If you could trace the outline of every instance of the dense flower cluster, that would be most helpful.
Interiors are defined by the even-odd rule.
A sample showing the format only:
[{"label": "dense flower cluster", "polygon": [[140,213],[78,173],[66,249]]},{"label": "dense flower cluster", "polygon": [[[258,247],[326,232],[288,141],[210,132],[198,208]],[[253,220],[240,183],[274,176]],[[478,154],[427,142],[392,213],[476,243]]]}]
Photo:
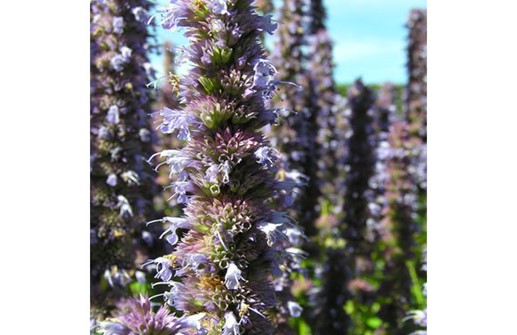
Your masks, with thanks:
[{"label": "dense flower cluster", "polygon": [[114,316],[103,321],[98,324],[96,331],[104,335],[183,335],[196,334],[196,328],[198,328],[198,322],[197,318],[187,317],[181,318],[173,317],[166,306],[161,306],[155,314],[152,310],[152,307],[148,297],[140,296],[140,299],[131,298],[122,300],[117,303],[117,310],[113,313]]},{"label": "dense flower cluster", "polygon": [[[300,255],[297,250],[283,248],[284,242],[297,235],[295,223],[285,212],[272,211],[269,200],[283,191],[290,191],[294,183],[275,181],[277,154],[268,144],[259,129],[276,122],[277,112],[266,107],[266,101],[271,99],[279,83],[275,78],[276,69],[264,56],[264,51],[258,41],[263,32],[272,33],[276,27],[269,16],[257,15],[250,0],[212,0],[202,1],[174,0],[163,13],[162,24],[166,30],[181,28],[191,44],[183,50],[192,66],[188,75],[179,80],[181,101],[178,109],[163,108],[161,132],[175,134],[185,144],[181,150],[164,150],[157,154],[169,168],[173,181],[170,186],[178,203],[185,204],[185,217],[167,217],[155,221],[167,223],[169,227],[162,235],[175,248],[174,253],[149,261],[157,266],[157,277],[170,288],[164,295],[165,301],[186,316],[196,317],[199,322],[199,332],[209,334],[275,334],[272,311],[278,306],[272,278],[284,276],[283,266]],[[300,315],[299,306],[294,302],[286,303],[293,316]]]},{"label": "dense flower cluster", "polygon": [[371,110],[373,113],[373,124],[375,132],[375,155],[376,159],[375,166],[375,171],[369,183],[370,189],[368,193],[370,217],[367,223],[369,235],[369,239],[372,243],[377,239],[382,239],[383,236],[389,233],[381,223],[386,213],[388,207],[388,203],[386,195],[386,186],[390,177],[387,165],[391,150],[389,142],[390,125],[400,118],[396,114],[395,98],[396,94],[394,85],[390,83],[385,83],[381,88],[374,106]]},{"label": "dense flower cluster", "polygon": [[374,174],[375,162],[375,141],[373,135],[373,121],[371,113],[371,109],[375,100],[373,91],[364,85],[361,80],[357,80],[349,90],[349,96],[350,116],[349,121],[350,131],[347,135],[346,144],[348,148],[347,156],[345,159],[345,169],[347,173],[345,184],[346,191],[344,201],[344,216],[345,228],[343,232],[343,236],[347,242],[347,248],[353,253],[360,253],[367,248],[366,243],[367,221],[369,217],[369,212],[367,194],[370,187],[370,180]]},{"label": "dense flower cluster", "polygon": [[[90,2],[91,18],[91,132],[90,136],[91,150],[91,260],[92,306],[110,306],[99,285],[103,275],[110,286],[124,286],[129,282],[136,265],[142,262],[156,245],[150,232],[144,229],[146,218],[154,216],[151,200],[155,192],[152,171],[144,160],[151,154],[153,137],[147,116],[150,110],[150,97],[146,86],[152,73],[147,58],[147,23],[148,2],[136,0],[126,1],[122,4],[112,0]],[[136,254],[141,255],[142,259],[136,259]]]}]

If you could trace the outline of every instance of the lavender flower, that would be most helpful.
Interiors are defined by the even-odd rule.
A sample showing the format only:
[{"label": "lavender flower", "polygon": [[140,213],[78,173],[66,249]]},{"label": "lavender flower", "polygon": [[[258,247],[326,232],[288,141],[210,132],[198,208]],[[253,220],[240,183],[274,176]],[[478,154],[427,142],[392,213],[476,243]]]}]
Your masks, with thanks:
[{"label": "lavender flower", "polygon": [[291,301],[288,301],[288,306],[291,316],[295,317],[299,317],[301,314],[303,310],[299,304],[295,302]]},{"label": "lavender flower", "polygon": [[[160,259],[159,277],[169,282],[170,290],[164,294],[166,302],[186,316],[204,314],[199,320],[199,329],[210,334],[274,334],[275,330],[269,311],[277,304],[271,281],[282,260],[288,257],[277,241],[281,241],[286,229],[294,226],[293,222],[283,214],[272,211],[266,200],[283,191],[283,185],[274,180],[271,169],[274,161],[272,150],[259,129],[272,122],[273,111],[267,108],[265,102],[279,83],[273,79],[276,71],[266,59],[258,38],[262,31],[270,32],[274,27],[269,18],[255,14],[251,0],[219,1],[200,1],[181,0],[173,2],[163,15],[162,23],[165,29],[176,27],[184,30],[191,43],[184,51],[193,66],[188,75],[177,80],[182,103],[175,109],[163,108],[161,130],[167,133],[175,133],[184,141],[182,150],[165,150],[154,156],[163,158],[169,167],[173,180],[171,184],[177,202],[185,202],[185,216],[174,219],[169,230],[175,249],[173,253]],[[273,239],[260,229],[262,222],[279,223],[283,225]],[[175,277],[169,279],[169,267]],[[176,228],[182,228],[182,232],[176,235]]]},{"label": "lavender flower", "polygon": [[[149,81],[144,64],[148,62],[147,58],[146,41],[148,34],[146,24],[136,20],[133,10],[140,7],[139,11],[151,9],[149,3],[141,0],[132,0],[122,3],[112,0],[90,1],[91,19],[91,174],[91,205],[90,209],[92,240],[96,242],[91,245],[91,268],[92,314],[96,318],[100,317],[98,310],[109,311],[110,306],[124,293],[122,287],[133,279],[127,276],[134,273],[136,255],[133,248],[137,245],[143,257],[151,256],[149,246],[142,238],[146,217],[155,215],[150,200],[157,189],[153,187],[153,171],[143,160],[152,153],[152,144],[148,135],[140,136],[141,129],[151,129],[147,115],[150,110],[150,92],[145,86]],[[109,290],[101,289],[104,280],[113,288]]]},{"label": "lavender flower", "polygon": [[240,328],[236,318],[233,312],[227,312],[224,317],[225,319],[225,323],[223,327],[223,330],[222,335],[233,335],[240,334]]},{"label": "lavender flower", "polygon": [[[256,8],[257,6],[257,11],[263,15],[266,16],[271,13],[274,12],[274,5],[272,0],[256,0],[255,3]],[[264,46],[265,40],[265,34],[261,34],[260,37],[261,42]],[[269,54],[269,50],[266,50],[266,53]]]},{"label": "lavender flower", "polygon": [[113,32],[118,35],[122,34],[122,33],[124,26],[124,21],[123,17],[114,17],[112,21]]},{"label": "lavender flower", "polygon": [[140,7],[136,7],[132,9],[132,13],[134,14],[136,20],[139,22],[143,23],[147,21],[148,19],[148,13],[144,8]]},{"label": "lavender flower", "polygon": [[124,68],[125,60],[123,56],[119,54],[116,54],[110,59],[110,63],[114,70],[115,69],[117,72],[121,72],[123,69]]},{"label": "lavender flower", "polygon": [[109,174],[107,179],[106,182],[109,185],[113,187],[117,185],[117,178],[116,174],[112,173],[110,174]]},{"label": "lavender flower", "polygon": [[106,121],[109,123],[114,124],[118,124],[120,119],[118,106],[114,105],[111,105],[109,109],[106,117]]}]

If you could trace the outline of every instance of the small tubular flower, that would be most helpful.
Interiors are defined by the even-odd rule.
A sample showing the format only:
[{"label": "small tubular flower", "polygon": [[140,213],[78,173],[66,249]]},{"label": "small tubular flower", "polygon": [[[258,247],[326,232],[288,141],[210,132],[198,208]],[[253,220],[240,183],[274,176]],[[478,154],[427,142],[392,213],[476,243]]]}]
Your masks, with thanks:
[{"label": "small tubular flower", "polygon": [[237,289],[241,286],[239,281],[243,279],[241,270],[235,265],[232,261],[228,267],[225,277],[225,284],[229,290],[233,290]]}]

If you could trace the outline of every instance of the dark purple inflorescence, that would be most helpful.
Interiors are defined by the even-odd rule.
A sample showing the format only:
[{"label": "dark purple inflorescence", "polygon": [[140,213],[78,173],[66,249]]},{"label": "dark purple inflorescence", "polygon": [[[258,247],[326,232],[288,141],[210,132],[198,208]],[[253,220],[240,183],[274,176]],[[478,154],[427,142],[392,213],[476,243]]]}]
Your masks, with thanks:
[{"label": "dark purple inflorescence", "polygon": [[148,118],[150,110],[150,97],[146,85],[152,75],[146,54],[148,33],[147,25],[149,2],[133,0],[123,2],[107,0],[103,1],[91,1],[91,123],[90,148],[91,162],[91,258],[92,308],[107,308],[114,302],[107,299],[106,289],[100,285],[101,280],[113,287],[122,287],[128,283],[135,272],[135,266],[145,260],[156,245],[150,232],[144,229],[146,218],[154,216],[151,198],[157,191],[154,187],[152,170],[145,161],[152,152],[153,138]]},{"label": "dark purple inflorescence", "polygon": [[409,75],[406,95],[406,115],[409,125],[408,130],[411,136],[416,136],[421,138],[422,142],[427,143],[427,45],[427,10],[417,9],[410,10],[407,26],[409,29],[409,43],[407,52],[408,58],[407,66]]},{"label": "dark purple inflorescence", "polygon": [[[259,129],[276,122],[277,112],[266,107],[266,102],[272,98],[279,83],[275,78],[276,70],[272,63],[266,59],[258,37],[265,32],[272,34],[276,26],[269,16],[257,15],[250,0],[179,0],[172,2],[162,15],[162,26],[168,30],[180,28],[191,43],[183,50],[191,65],[187,76],[179,78],[180,107],[176,109],[164,108],[161,112],[163,119],[160,131],[171,134],[175,132],[184,145],[180,150],[165,150],[155,155],[170,167],[170,174],[173,180],[170,186],[177,202],[185,204],[184,217],[166,217],[155,221],[167,223],[169,227],[162,236],[175,248],[174,253],[149,261],[156,264],[158,271],[156,277],[171,288],[164,294],[165,301],[186,316],[197,317],[199,334],[276,334],[273,310],[278,306],[272,279],[285,275],[281,268],[287,261],[298,256],[295,250],[283,248],[292,230],[296,228],[292,219],[285,213],[272,210],[270,200],[281,192],[292,190],[292,183],[275,181],[277,151],[270,146]],[[293,316],[299,315],[299,307],[293,301],[290,305]]]},{"label": "dark purple inflorescence", "polygon": [[352,299],[352,293],[349,287],[350,281],[361,277],[358,266],[364,259],[368,260],[371,246],[369,245],[367,223],[370,216],[368,194],[370,187],[370,180],[374,174],[375,154],[374,150],[373,125],[371,110],[375,100],[373,91],[364,85],[360,80],[356,80],[348,92],[349,112],[348,110],[350,131],[347,135],[346,144],[348,151],[345,160],[346,177],[345,184],[345,192],[343,212],[344,216],[343,224],[340,228],[341,236],[346,241],[342,254],[346,264],[338,269],[345,269],[346,273],[336,274],[345,281],[335,290],[335,298],[327,301],[333,310],[332,315],[332,328],[335,332],[340,327],[346,331],[351,326],[348,315],[343,316],[343,300]]},{"label": "dark purple inflorescence", "polygon": [[411,288],[412,282],[410,272],[407,266],[407,262],[415,259],[415,252],[414,247],[417,228],[415,220],[417,205],[417,188],[413,177],[410,172],[414,153],[407,129],[407,123],[401,119],[391,125],[388,141],[389,145],[386,156],[386,167],[388,177],[385,182],[386,207],[383,211],[384,217],[380,224],[382,233],[381,238],[384,249],[382,253],[385,262],[382,281],[377,294],[388,298],[381,308],[378,314],[380,318],[384,320],[386,334],[390,334],[404,329],[408,332],[412,328],[403,323],[404,316],[412,302]]},{"label": "dark purple inflorescence", "polygon": [[386,235],[390,233],[386,227],[382,227],[381,223],[386,213],[388,205],[386,194],[386,186],[390,177],[387,167],[387,163],[391,152],[389,141],[390,125],[399,118],[396,114],[396,106],[395,104],[396,90],[394,85],[390,83],[384,83],[381,87],[374,106],[371,110],[373,118],[375,154],[376,160],[374,174],[370,180],[368,193],[370,217],[367,223],[368,231],[368,239],[376,244]]}]

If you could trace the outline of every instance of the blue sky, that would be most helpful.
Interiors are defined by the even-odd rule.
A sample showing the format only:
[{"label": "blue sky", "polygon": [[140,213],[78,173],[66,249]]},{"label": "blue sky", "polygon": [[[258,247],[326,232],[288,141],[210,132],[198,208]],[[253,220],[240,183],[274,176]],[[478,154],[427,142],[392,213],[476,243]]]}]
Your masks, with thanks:
[{"label": "blue sky", "polygon": [[[334,76],[337,83],[348,83],[360,76],[368,84],[389,81],[402,84],[406,82],[405,54],[407,31],[405,24],[410,8],[426,8],[426,0],[324,0],[328,13],[327,26],[334,43],[334,60],[336,64]],[[178,45],[186,44],[185,40],[178,32],[170,33],[158,28],[158,41],[170,40]],[[161,57],[152,55],[151,61],[159,73],[163,73]],[[160,0],[157,2],[165,4],[169,1]],[[276,0],[277,8],[281,2]]]}]

